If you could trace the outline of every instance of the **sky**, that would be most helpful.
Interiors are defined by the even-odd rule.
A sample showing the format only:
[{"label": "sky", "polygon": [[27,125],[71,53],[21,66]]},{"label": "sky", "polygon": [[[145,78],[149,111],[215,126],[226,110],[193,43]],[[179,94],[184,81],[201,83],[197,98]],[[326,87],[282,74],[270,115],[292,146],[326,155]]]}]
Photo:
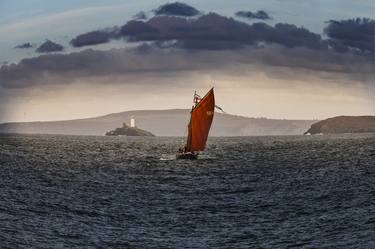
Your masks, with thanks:
[{"label": "sky", "polygon": [[195,90],[203,95],[210,87],[215,87],[216,101],[227,113],[244,116],[289,119],[321,119],[341,115],[375,115],[375,2],[367,0],[238,0],[229,1],[209,0],[194,0],[177,2],[157,0],[63,0],[0,0],[0,122],[60,120],[90,117],[129,110],[187,108],[191,107],[192,95]]}]

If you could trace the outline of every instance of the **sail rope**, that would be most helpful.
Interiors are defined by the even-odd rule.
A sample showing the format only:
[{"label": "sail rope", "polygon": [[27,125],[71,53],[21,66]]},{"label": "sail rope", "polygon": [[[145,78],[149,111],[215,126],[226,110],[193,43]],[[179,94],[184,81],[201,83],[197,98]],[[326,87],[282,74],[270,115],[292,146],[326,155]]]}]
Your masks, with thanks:
[{"label": "sail rope", "polygon": [[[194,100],[197,100],[197,102],[201,100],[202,98],[202,97],[195,93]],[[222,113],[227,114],[220,106],[216,105],[215,104],[215,108],[221,111]]]}]

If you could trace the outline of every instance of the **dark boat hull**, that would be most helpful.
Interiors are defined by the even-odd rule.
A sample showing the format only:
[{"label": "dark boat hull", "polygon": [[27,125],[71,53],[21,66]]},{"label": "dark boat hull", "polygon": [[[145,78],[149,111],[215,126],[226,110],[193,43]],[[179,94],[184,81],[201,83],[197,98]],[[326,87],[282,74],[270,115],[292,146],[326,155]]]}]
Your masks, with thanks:
[{"label": "dark boat hull", "polygon": [[179,153],[177,154],[176,155],[176,159],[183,159],[190,160],[194,160],[198,159],[198,154],[192,153]]}]

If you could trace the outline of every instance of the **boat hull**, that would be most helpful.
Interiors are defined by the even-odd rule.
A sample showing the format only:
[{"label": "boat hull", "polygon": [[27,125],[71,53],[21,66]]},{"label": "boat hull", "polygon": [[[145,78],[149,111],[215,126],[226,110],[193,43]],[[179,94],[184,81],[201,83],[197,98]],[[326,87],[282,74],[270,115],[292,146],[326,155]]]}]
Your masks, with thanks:
[{"label": "boat hull", "polygon": [[192,153],[180,153],[176,154],[176,159],[194,160],[197,160],[198,158],[198,154]]}]

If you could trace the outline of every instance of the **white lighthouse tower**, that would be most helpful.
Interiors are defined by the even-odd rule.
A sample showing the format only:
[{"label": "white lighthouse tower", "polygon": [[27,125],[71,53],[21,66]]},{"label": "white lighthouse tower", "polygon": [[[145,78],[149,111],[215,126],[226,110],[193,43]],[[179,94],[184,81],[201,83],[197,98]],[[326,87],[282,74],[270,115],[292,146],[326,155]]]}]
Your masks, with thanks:
[{"label": "white lighthouse tower", "polygon": [[130,121],[130,127],[134,128],[135,126],[135,117],[133,116],[131,116]]}]

